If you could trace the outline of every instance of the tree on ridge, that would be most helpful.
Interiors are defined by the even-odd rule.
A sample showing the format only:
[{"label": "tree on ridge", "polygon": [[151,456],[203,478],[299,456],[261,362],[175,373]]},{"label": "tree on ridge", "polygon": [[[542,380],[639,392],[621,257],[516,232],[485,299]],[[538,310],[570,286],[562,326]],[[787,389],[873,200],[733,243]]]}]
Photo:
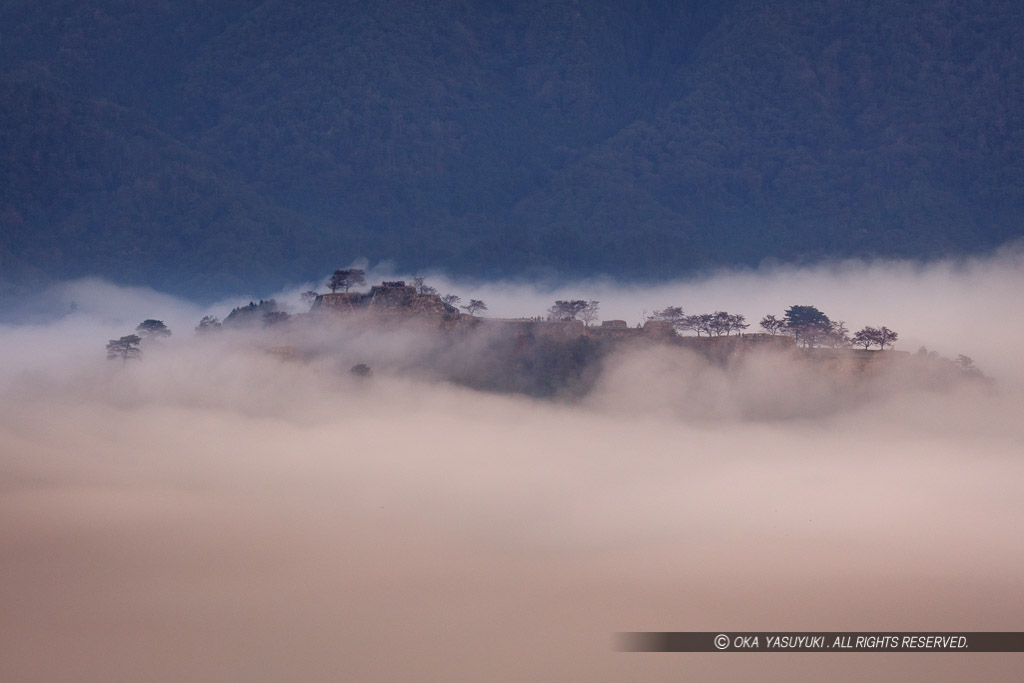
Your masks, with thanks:
[{"label": "tree on ridge", "polygon": [[327,283],[333,294],[339,289],[344,289],[347,293],[351,287],[366,284],[365,273],[362,269],[341,269],[334,271]]}]

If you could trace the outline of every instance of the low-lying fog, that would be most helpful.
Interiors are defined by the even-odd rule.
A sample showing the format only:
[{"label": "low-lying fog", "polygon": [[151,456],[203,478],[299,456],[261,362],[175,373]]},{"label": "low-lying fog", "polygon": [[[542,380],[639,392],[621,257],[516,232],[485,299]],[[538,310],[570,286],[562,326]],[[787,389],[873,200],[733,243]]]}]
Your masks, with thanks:
[{"label": "low-lying fog", "polygon": [[[985,259],[923,267],[892,263],[735,273],[645,289],[596,282],[544,292],[519,285],[453,283],[428,277],[439,290],[485,300],[494,316],[541,315],[556,297],[600,299],[602,317],[639,321],[642,312],[679,304],[689,313],[729,310],[755,321],[794,304],[814,305],[851,328],[884,324],[900,333],[896,349],[970,355],[995,382],[936,386],[896,371],[855,392],[789,359],[764,355],[724,370],[683,352],[635,351],[610,358],[590,393],[570,401],[485,393],[454,385],[432,366],[475,352],[472,342],[445,349],[424,333],[342,328],[303,339],[321,352],[298,362],[265,353],[278,339],[270,330],[198,336],[191,330],[205,313],[222,316],[242,299],[208,310],[163,296],[87,280],[53,289],[46,296],[76,304],[74,312],[50,323],[0,328],[0,632],[0,679],[16,681],[255,681],[876,680],[1018,680],[1024,654],[644,654],[615,652],[615,632],[637,630],[1024,631],[1024,479],[1020,294],[1024,277],[1018,252]],[[128,363],[106,360],[103,346],[146,318],[163,319],[174,335]],[[354,377],[347,367],[367,359],[374,377]]]}]

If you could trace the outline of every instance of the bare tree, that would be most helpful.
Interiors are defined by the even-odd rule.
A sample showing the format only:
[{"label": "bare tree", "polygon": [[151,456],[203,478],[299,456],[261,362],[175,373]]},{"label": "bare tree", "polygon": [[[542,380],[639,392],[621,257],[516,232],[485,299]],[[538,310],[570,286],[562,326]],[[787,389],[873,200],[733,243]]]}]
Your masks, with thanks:
[{"label": "bare tree", "polygon": [[746,322],[745,316],[741,314],[731,314],[729,317],[730,331],[735,331],[739,333],[748,328],[749,328],[750,324]]},{"label": "bare tree", "polygon": [[884,326],[879,329],[879,340],[880,349],[884,350],[887,345],[890,346],[898,339],[898,333]]},{"label": "bare tree", "polygon": [[[745,321],[745,316],[737,314],[731,314],[721,311],[717,311],[709,315],[706,321],[706,325],[702,325],[703,329],[716,336],[729,336],[732,331],[741,331],[750,326]],[[704,322],[703,317],[700,321]]]},{"label": "bare tree", "polygon": [[827,331],[822,334],[822,344],[833,348],[844,348],[850,346],[852,341],[844,321],[832,321]]},{"label": "bare tree", "polygon": [[441,297],[442,302],[447,306],[454,308],[458,307],[459,302],[461,301],[461,297],[457,295],[453,294],[447,294]]},{"label": "bare tree", "polygon": [[877,344],[879,330],[877,328],[866,326],[855,333],[851,339],[852,344],[856,346],[863,346],[866,351],[873,345]]},{"label": "bare tree", "polygon": [[416,276],[413,278],[414,286],[418,294],[427,295],[438,294],[437,289],[425,283],[425,278],[421,276]]},{"label": "bare tree", "polygon": [[481,300],[470,299],[469,304],[460,307],[465,310],[472,316],[474,316],[476,312],[481,311],[487,310],[487,305]]},{"label": "bare tree", "polygon": [[334,271],[327,284],[333,294],[342,287],[347,293],[351,287],[366,284],[365,273],[362,269],[342,269]]},{"label": "bare tree", "polygon": [[589,300],[585,308],[580,313],[580,318],[584,321],[585,326],[589,326],[593,322],[598,321],[598,316],[599,302],[595,300]]},{"label": "bare tree", "polygon": [[713,318],[712,314],[697,314],[695,315],[685,316],[679,327],[682,330],[688,330],[696,332],[698,337],[702,336],[702,332],[708,336],[712,336]]},{"label": "bare tree", "polygon": [[711,315],[708,327],[710,332],[715,336],[720,336],[726,333],[728,322],[728,313],[717,311],[711,314]]},{"label": "bare tree", "polygon": [[649,319],[671,322],[675,328],[681,332],[688,331],[693,331],[699,336],[716,336],[729,335],[734,331],[738,332],[750,326],[745,320],[745,316],[719,311],[708,314],[685,315],[682,308],[677,306],[670,306],[655,312]]},{"label": "bare tree", "polygon": [[774,315],[770,314],[762,318],[759,324],[761,328],[771,335],[776,335],[786,330],[786,322],[777,318]]},{"label": "bare tree", "polygon": [[854,334],[851,341],[855,345],[860,346],[864,346],[865,350],[869,349],[871,345],[877,345],[883,351],[886,346],[890,346],[898,339],[898,334],[886,327],[875,328],[875,327],[866,326]]},{"label": "bare tree", "polygon": [[139,346],[142,340],[140,336],[132,334],[122,337],[116,340],[111,340],[106,344],[107,358],[111,360],[121,359],[124,365],[128,359],[141,359],[142,352]]}]

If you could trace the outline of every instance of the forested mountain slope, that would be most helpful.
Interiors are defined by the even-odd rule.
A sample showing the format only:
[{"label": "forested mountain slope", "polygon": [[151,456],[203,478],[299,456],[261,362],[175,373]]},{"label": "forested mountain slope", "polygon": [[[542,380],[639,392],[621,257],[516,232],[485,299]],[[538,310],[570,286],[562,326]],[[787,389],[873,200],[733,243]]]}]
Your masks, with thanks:
[{"label": "forested mountain slope", "polygon": [[17,284],[33,273],[65,277],[94,273],[197,295],[313,277],[356,258],[394,259],[401,268],[443,267],[454,273],[491,276],[555,269],[566,275],[604,273],[633,278],[668,277],[715,265],[869,255],[924,257],[987,249],[1024,234],[1024,164],[1022,11],[1011,1],[639,2],[265,1],[138,3],[110,0],[38,3],[7,0],[0,7],[0,281]]}]

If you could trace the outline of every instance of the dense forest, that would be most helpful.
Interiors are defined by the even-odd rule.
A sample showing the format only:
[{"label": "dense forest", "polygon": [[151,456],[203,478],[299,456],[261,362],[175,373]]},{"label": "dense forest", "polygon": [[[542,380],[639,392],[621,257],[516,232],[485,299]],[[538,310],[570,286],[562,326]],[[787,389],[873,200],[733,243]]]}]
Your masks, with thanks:
[{"label": "dense forest", "polygon": [[1011,0],[862,0],[602,1],[356,2],[241,0],[135,3],[122,0],[0,1],[0,292],[46,280],[95,274],[203,297],[303,280],[349,258],[392,259],[402,270],[441,267],[452,273],[489,277],[557,272],[565,276],[605,273],[638,280],[675,276],[718,265],[860,256],[930,257],[989,249],[1024,234],[1024,43],[1024,10]]}]

